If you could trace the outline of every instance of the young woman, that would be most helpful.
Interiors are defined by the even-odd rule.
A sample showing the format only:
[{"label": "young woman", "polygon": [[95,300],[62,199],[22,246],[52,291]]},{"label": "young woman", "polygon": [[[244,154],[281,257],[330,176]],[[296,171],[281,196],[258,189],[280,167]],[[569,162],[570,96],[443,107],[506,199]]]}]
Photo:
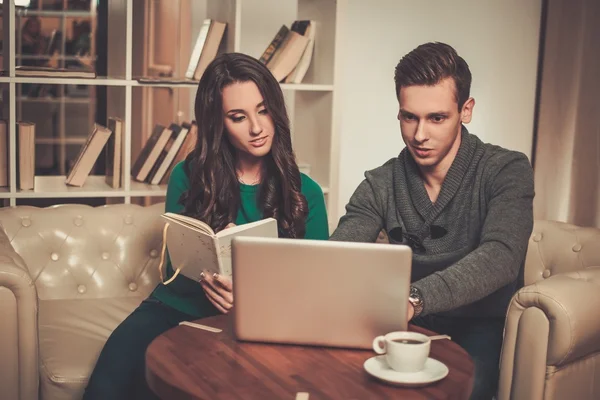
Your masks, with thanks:
[{"label": "young woman", "polygon": [[[180,213],[205,221],[217,232],[232,224],[243,224],[269,217],[277,219],[280,237],[328,240],[328,225],[323,193],[318,184],[299,171],[292,148],[289,124],[281,88],[268,69],[252,57],[236,53],[219,55],[208,67],[200,80],[195,101],[195,114],[198,125],[197,146],[185,160],[174,167],[169,180],[166,202],[166,211]],[[191,320],[228,312],[233,306],[232,285],[228,277],[206,274],[200,283],[179,275],[168,285],[159,284],[152,294],[111,334],[100,355],[85,392],[84,399],[156,399],[145,383],[145,349],[155,337],[185,320]],[[173,276],[173,268],[167,260],[167,276]]]}]

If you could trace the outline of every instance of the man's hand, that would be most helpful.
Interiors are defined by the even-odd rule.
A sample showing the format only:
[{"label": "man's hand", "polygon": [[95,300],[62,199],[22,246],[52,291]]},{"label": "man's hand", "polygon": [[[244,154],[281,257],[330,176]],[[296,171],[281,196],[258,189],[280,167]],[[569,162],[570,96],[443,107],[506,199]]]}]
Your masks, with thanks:
[{"label": "man's hand", "polygon": [[224,277],[218,274],[211,275],[208,271],[203,271],[200,283],[207,297],[218,310],[224,314],[226,314],[233,308],[233,304],[232,281],[228,277]]},{"label": "man's hand", "polygon": [[407,321],[411,321],[414,315],[415,311],[414,307],[410,301],[408,303]]}]

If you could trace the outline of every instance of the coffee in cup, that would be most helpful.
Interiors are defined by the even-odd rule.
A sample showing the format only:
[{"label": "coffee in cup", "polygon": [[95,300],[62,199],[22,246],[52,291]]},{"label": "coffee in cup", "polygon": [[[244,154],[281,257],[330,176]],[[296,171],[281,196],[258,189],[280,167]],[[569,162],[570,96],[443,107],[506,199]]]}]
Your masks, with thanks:
[{"label": "coffee in cup", "polygon": [[417,332],[400,331],[388,333],[384,336],[379,336],[374,339],[373,344],[374,351],[379,354],[385,354],[386,361],[391,368],[399,372],[418,372],[424,369],[425,363],[429,355],[431,342],[428,336]]}]

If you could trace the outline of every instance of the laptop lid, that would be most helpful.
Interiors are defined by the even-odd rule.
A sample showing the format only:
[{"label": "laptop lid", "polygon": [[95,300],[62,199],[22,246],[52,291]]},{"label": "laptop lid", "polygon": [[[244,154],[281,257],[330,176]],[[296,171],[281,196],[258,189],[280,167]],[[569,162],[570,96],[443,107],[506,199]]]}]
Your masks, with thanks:
[{"label": "laptop lid", "polygon": [[402,245],[249,237],[235,237],[232,242],[234,307],[233,314],[235,336],[238,340],[355,348],[371,348],[374,337],[393,331],[407,330],[407,311],[411,270],[412,252],[409,247]]}]

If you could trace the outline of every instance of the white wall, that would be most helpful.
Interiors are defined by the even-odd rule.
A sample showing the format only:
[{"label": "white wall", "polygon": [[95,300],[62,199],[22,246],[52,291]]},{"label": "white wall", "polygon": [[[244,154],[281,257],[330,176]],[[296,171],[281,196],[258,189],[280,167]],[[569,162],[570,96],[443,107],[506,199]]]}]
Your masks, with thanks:
[{"label": "white wall", "polygon": [[339,101],[340,127],[340,158],[339,195],[335,218],[343,215],[345,206],[353,192],[363,178],[365,171],[377,167],[390,158],[397,156],[404,146],[400,135],[393,77],[395,66],[402,56],[420,44],[431,41],[441,41],[452,45],[469,64],[473,77],[471,95],[476,99],[473,120],[467,127],[485,141],[531,155],[541,4],[541,0],[429,0],[425,2],[410,0],[348,0],[340,56],[337,60],[342,66],[338,82],[343,98]]}]

